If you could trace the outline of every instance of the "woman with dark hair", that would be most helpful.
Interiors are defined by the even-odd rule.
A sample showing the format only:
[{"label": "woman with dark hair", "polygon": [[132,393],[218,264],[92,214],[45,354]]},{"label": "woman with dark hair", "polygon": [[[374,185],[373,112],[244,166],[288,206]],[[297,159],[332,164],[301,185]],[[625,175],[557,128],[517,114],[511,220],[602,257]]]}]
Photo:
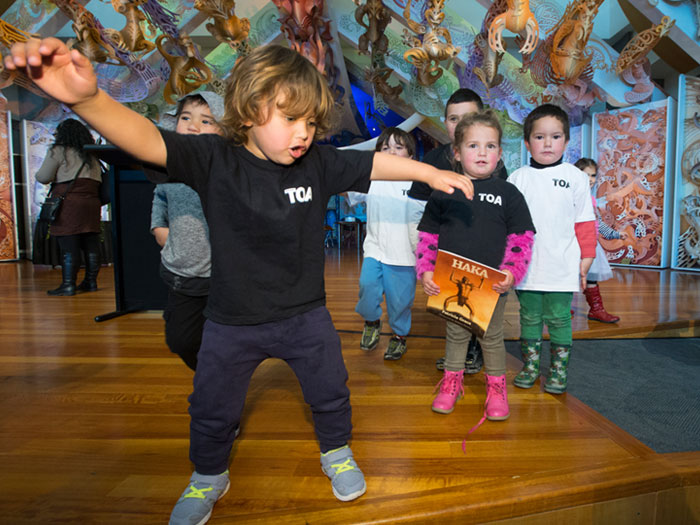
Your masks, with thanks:
[{"label": "woman with dark hair", "polygon": [[[66,119],[59,124],[54,134],[55,140],[36,175],[36,180],[45,184],[52,184],[52,196],[65,196],[57,219],[50,226],[50,234],[56,238],[61,251],[62,283],[57,289],[47,291],[48,295],[73,295],[77,292],[97,291],[97,277],[100,266],[100,207],[99,188],[101,181],[101,168],[97,157],[82,148],[87,144],[94,144],[94,139],[85,125],[74,119]],[[86,268],[85,278],[80,285],[76,286],[76,278],[81,262],[81,250],[84,256]]]}]

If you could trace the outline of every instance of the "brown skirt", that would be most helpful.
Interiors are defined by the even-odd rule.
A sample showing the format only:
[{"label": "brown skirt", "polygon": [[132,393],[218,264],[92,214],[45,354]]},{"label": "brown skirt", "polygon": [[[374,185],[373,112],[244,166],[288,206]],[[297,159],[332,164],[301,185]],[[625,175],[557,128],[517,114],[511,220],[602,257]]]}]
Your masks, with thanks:
[{"label": "brown skirt", "polygon": [[[92,179],[78,178],[73,185],[62,204],[57,220],[50,227],[50,235],[57,236],[73,235],[83,233],[100,233],[100,212],[101,204],[99,198],[99,182]],[[70,182],[54,184],[53,195],[61,196],[66,190]]]}]

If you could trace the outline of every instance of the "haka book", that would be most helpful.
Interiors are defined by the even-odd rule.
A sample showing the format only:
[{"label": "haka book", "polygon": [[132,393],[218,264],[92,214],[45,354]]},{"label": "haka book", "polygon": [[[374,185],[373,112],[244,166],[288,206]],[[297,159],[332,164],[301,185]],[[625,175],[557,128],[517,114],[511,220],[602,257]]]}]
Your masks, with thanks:
[{"label": "haka book", "polygon": [[503,272],[472,260],[444,250],[438,250],[433,279],[440,288],[440,294],[433,296],[428,296],[427,310],[446,319],[460,324],[479,337],[484,335],[488,327],[500,294],[492,288],[493,284],[503,281],[506,276]]}]

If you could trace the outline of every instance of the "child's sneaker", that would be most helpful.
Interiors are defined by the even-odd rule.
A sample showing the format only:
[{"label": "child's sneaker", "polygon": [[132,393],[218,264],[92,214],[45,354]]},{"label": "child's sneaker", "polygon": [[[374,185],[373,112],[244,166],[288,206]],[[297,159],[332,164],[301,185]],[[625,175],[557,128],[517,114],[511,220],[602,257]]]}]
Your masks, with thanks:
[{"label": "child's sneaker", "polygon": [[169,525],[203,525],[209,520],[215,503],[226,494],[230,486],[228,470],[220,475],[202,475],[196,472],[192,474],[189,484],[174,507],[170,517]]},{"label": "child's sneaker", "polygon": [[399,360],[405,354],[407,349],[407,345],[405,337],[394,335],[390,340],[388,347],[384,355],[384,360]]},{"label": "child's sneaker", "polygon": [[360,346],[361,349],[367,351],[373,350],[379,342],[380,338],[381,321],[370,322],[366,321],[364,326]]},{"label": "child's sneaker", "polygon": [[365,493],[366,487],[364,476],[354,460],[352,452],[349,446],[344,446],[321,454],[321,465],[324,473],[330,478],[334,495],[341,501],[350,501],[359,497]]}]

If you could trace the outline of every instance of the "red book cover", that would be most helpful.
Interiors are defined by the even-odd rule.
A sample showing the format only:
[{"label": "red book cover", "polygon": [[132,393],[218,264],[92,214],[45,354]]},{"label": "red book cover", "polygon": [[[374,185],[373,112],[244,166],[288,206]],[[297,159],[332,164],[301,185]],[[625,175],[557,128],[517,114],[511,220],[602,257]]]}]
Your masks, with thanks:
[{"label": "red book cover", "polygon": [[440,294],[433,296],[428,296],[427,310],[446,319],[460,324],[481,338],[486,332],[500,294],[492,289],[493,284],[503,281],[506,277],[503,272],[472,260],[444,250],[438,250],[433,280],[440,288]]}]

